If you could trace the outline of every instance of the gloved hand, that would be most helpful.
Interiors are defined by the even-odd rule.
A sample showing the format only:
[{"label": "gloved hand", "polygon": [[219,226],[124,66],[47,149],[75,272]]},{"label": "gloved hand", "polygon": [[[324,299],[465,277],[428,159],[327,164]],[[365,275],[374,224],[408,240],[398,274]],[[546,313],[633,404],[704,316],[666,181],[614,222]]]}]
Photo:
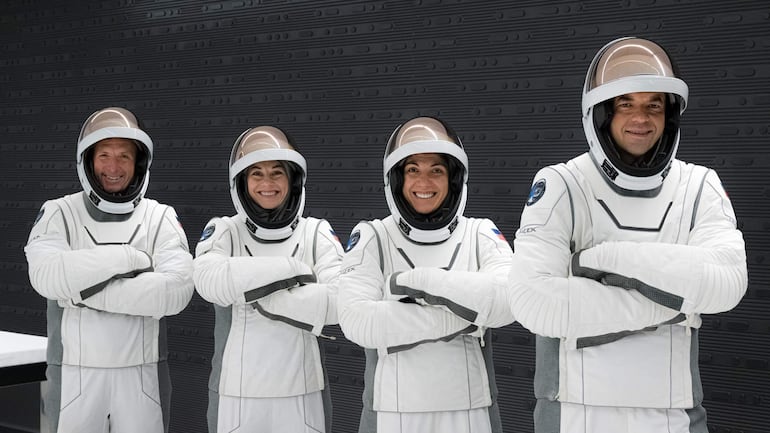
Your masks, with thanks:
[{"label": "gloved hand", "polygon": [[408,271],[395,273],[389,279],[389,291],[392,296],[411,299],[418,304],[424,305],[439,306],[467,321],[474,322],[478,316],[476,312],[452,300],[438,294],[448,284],[447,279],[452,278],[447,270],[437,268],[416,268]]},{"label": "gloved hand", "polygon": [[145,252],[137,249],[130,245],[126,244],[120,246],[123,247],[128,259],[129,265],[133,270],[122,277],[132,277],[144,272],[152,271],[153,269],[151,256]]},{"label": "gloved hand", "polygon": [[[681,296],[666,289],[666,287],[686,287],[692,283],[687,281],[690,276],[676,276],[664,278],[660,273],[648,273],[644,275],[644,281],[634,274],[638,272],[634,264],[618,256],[617,247],[618,243],[605,243],[578,252],[573,254],[570,267],[572,275],[591,279],[607,286],[611,286],[629,290],[635,290],[652,301],[666,307],[687,313],[692,309],[692,303]],[[691,269],[690,265],[681,269]]]},{"label": "gloved hand", "polygon": [[249,287],[254,287],[244,292],[244,298],[246,303],[251,303],[258,299],[262,298],[277,291],[316,282],[316,278],[311,267],[300,260],[290,257],[284,257],[285,262],[275,263],[275,267],[271,270],[275,271],[275,274],[269,276],[264,274],[252,274],[249,283]]}]

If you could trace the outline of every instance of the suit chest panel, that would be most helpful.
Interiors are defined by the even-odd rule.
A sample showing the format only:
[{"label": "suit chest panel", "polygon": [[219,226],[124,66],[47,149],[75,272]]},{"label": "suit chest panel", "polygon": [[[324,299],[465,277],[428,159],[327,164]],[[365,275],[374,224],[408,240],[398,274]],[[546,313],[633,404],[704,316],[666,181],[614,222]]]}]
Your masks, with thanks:
[{"label": "suit chest panel", "polygon": [[654,200],[635,198],[636,199],[607,201],[599,199],[592,202],[590,211],[593,217],[593,234],[594,244],[610,241],[626,240],[644,242],[657,242],[676,243],[680,236],[681,214],[674,213],[676,202],[668,200],[661,200],[656,203]]},{"label": "suit chest panel", "polygon": [[126,221],[100,222],[91,218],[83,206],[72,206],[73,228],[70,241],[72,249],[78,249],[93,248],[94,246],[101,245],[128,244],[138,249],[149,253],[153,250],[157,226],[151,218],[152,209],[145,205],[137,208]]},{"label": "suit chest panel", "polygon": [[416,244],[405,240],[397,242],[404,238],[399,233],[395,233],[389,228],[390,235],[386,243],[387,247],[385,253],[393,271],[403,271],[418,267],[436,267],[457,270],[478,270],[476,255],[476,237],[470,228],[470,224],[465,224],[462,233],[455,233],[446,241],[439,244],[430,245]]},{"label": "suit chest panel", "polygon": [[677,170],[666,179],[660,193],[654,197],[641,197],[623,196],[616,193],[601,179],[585,179],[581,186],[586,198],[591,224],[584,228],[583,249],[608,241],[625,241],[671,243],[681,244],[687,242],[694,204],[693,197],[698,193],[697,189]]},{"label": "suit chest panel", "polygon": [[234,241],[234,256],[273,257],[279,256],[292,257],[299,259],[312,266],[312,254],[309,254],[312,246],[305,242],[306,233],[305,232],[307,225],[302,222],[288,239],[278,242],[260,242],[254,239],[243,229],[239,229],[237,232],[240,239]]}]

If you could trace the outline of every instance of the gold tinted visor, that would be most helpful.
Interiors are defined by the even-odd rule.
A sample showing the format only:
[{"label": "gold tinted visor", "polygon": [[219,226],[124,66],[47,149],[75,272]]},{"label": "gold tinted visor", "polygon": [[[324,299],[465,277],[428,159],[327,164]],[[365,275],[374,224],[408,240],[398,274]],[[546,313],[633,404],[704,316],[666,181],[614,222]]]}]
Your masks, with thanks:
[{"label": "gold tinted visor", "polygon": [[302,155],[294,149],[285,133],[278,128],[270,126],[261,126],[246,130],[236,141],[231,152],[229,171],[232,183],[239,173],[253,164],[264,161],[289,161],[298,165],[302,172],[303,182],[307,169],[306,161]]},{"label": "gold tinted visor", "polygon": [[102,129],[115,127],[141,129],[135,116],[129,111],[125,109],[117,107],[110,107],[98,111],[94,113],[87,119],[82,128],[80,135],[81,140],[93,132]]},{"label": "gold tinted visor", "polygon": [[253,152],[265,150],[294,150],[287,137],[280,129],[269,126],[260,126],[262,127],[253,128],[247,131],[239,140],[232,152],[230,165],[247,155]]},{"label": "gold tinted visor", "polygon": [[593,73],[593,77],[589,82],[589,91],[606,83],[625,77],[637,75],[651,75],[663,77],[675,77],[672,65],[668,56],[662,48],[653,42],[643,39],[632,38],[621,40],[608,47],[599,59]]},{"label": "gold tinted visor", "polygon": [[386,150],[386,157],[392,153],[397,149],[409,143],[427,141],[440,141],[452,143],[457,143],[457,138],[451,133],[446,128],[439,120],[427,117],[421,117],[412,120],[403,125],[398,131],[396,136],[391,139]]}]

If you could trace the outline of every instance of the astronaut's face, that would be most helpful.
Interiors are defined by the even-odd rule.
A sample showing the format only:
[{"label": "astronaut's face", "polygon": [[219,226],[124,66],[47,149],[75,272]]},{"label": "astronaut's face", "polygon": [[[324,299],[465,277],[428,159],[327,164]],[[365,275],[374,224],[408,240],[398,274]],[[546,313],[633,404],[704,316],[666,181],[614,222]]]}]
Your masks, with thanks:
[{"label": "astronaut's face", "polygon": [[436,210],[448,195],[449,187],[449,179],[448,168],[444,158],[440,155],[435,153],[423,153],[409,156],[406,160],[404,166],[404,179],[402,191],[404,197],[416,212],[423,214],[428,214]]},{"label": "astronaut's face", "polygon": [[289,180],[286,171],[279,161],[263,161],[251,165],[247,170],[247,186],[250,197],[261,207],[265,209],[274,209],[281,205],[287,196],[289,189]]},{"label": "astronaut's face", "polygon": [[108,138],[98,142],[94,145],[93,162],[94,173],[101,186],[106,192],[115,193],[121,192],[127,188],[134,176],[137,156],[137,148],[135,143],[129,139],[121,138]]},{"label": "astronaut's face", "polygon": [[665,125],[665,93],[640,92],[622,95],[614,99],[614,112],[610,127],[611,135],[618,147],[621,158],[625,163],[631,163],[647,153],[658,141],[663,133]]}]

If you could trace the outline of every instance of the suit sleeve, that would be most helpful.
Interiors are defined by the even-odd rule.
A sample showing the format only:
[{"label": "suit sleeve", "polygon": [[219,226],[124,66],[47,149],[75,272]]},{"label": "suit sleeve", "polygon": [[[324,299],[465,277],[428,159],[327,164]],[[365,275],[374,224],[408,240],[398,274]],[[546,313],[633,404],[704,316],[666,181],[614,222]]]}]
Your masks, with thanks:
[{"label": "suit sleeve", "polygon": [[286,318],[288,323],[296,323],[316,335],[320,335],[323,325],[337,324],[337,285],[343,254],[342,248],[336,235],[327,221],[321,220],[315,233],[313,244],[305,246],[312,249],[315,244],[315,253],[316,259],[312,270],[318,278],[318,282],[304,285],[276,292],[256,301],[264,314],[279,320]]},{"label": "suit sleeve", "polygon": [[163,206],[159,208],[162,213],[157,231],[157,236],[152,253],[152,269],[129,278],[113,278],[103,290],[82,301],[83,305],[100,310],[130,315],[160,317],[177,314],[183,310],[191,299],[193,291],[192,270],[192,259],[185,234],[178,220],[176,212],[170,206]]},{"label": "suit sleeve", "polygon": [[687,245],[637,242],[607,242],[581,252],[574,262],[573,269],[582,274],[609,284],[622,285],[635,288],[654,301],[687,314],[700,313],[717,313],[729,310],[736,306],[745,293],[748,283],[745,248],[742,234],[736,227],[736,220],[733,209],[715,172],[710,170],[706,176]]},{"label": "suit sleeve", "polygon": [[196,257],[193,263],[193,279],[199,295],[208,301],[224,307],[235,305],[249,304],[274,292],[315,281],[315,277],[309,266],[294,258],[283,256],[254,257],[248,256],[232,256],[236,245],[234,244],[235,228],[224,218],[214,218],[209,222],[204,230],[202,238],[196,246]]},{"label": "suit sleeve", "polygon": [[72,250],[69,244],[68,228],[59,205],[54,201],[49,201],[42,206],[38,218],[31,231],[24,250],[27,259],[29,276],[32,287],[43,296],[51,300],[62,301],[63,305],[74,307],[93,293],[99,291],[116,279],[129,277],[149,270],[151,266],[151,258],[146,254],[129,245],[100,245],[90,249]]},{"label": "suit sleeve", "polygon": [[[582,337],[592,337],[627,331],[635,331],[666,322],[678,316],[677,311],[658,305],[635,290],[606,285],[589,278],[570,275],[571,244],[574,221],[571,200],[565,182],[554,168],[544,168],[537,174],[529,200],[522,213],[521,222],[514,243],[514,253],[509,279],[509,285],[499,298],[507,299],[516,320],[533,333],[548,337],[563,338],[573,342]],[[542,193],[535,194],[537,183],[544,189]]]},{"label": "suit sleeve", "polygon": [[461,333],[470,327],[475,328],[467,321],[440,307],[401,302],[394,298],[384,296],[384,288],[389,279],[382,273],[380,265],[380,253],[374,230],[367,224],[363,223],[356,226],[351,235],[351,239],[357,239],[356,243],[350,242],[342,264],[342,274],[339,281],[338,308],[341,329],[347,338],[362,347],[383,350],[446,338]]},{"label": "suit sleeve", "polygon": [[478,271],[445,270],[438,268],[417,268],[398,274],[396,280],[395,294],[419,299],[431,305],[442,305],[464,319],[481,327],[499,327],[512,323],[514,319],[509,306],[504,302],[497,302],[498,293],[505,290],[513,253],[511,247],[491,220],[483,219],[478,228],[478,249],[479,267]]}]

